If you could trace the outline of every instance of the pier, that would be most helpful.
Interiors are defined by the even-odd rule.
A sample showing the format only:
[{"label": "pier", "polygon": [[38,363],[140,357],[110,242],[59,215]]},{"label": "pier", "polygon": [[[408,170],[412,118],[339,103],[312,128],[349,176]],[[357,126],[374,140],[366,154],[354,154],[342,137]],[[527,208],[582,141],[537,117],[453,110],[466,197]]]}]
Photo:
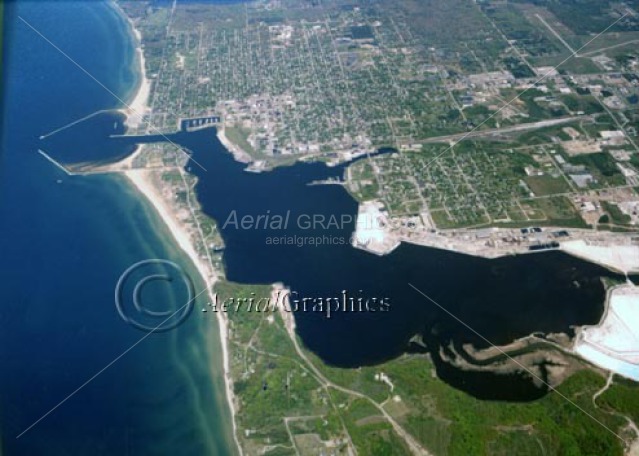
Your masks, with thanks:
[{"label": "pier", "polygon": [[221,116],[206,116],[204,117],[189,118],[179,119],[179,127],[180,131],[188,132],[219,125],[221,122]]}]

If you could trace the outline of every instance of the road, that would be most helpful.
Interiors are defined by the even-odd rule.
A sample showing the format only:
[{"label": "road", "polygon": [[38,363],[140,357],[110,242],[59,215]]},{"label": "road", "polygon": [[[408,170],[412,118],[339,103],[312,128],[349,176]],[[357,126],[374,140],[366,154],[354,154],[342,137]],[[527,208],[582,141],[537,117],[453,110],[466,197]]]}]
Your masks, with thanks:
[{"label": "road", "polygon": [[370,397],[362,393],[341,386],[334,383],[325,377],[315,366],[302,350],[299,345],[296,337],[294,317],[292,313],[285,310],[284,306],[278,305],[277,307],[284,322],[286,330],[291,340],[298,355],[315,375],[317,379],[327,387],[333,388],[340,391],[366,400],[376,407],[384,417],[392,426],[395,431],[406,443],[409,447],[412,453],[417,455],[430,456],[431,454],[416,441],[413,436],[406,432],[384,408]]},{"label": "road", "polygon": [[545,19],[538,14],[534,14],[542,24],[561,42],[571,53],[574,57],[579,57],[579,56],[575,50],[563,39],[559,33],[555,31]]},{"label": "road", "polygon": [[581,115],[541,121],[537,122],[527,123],[497,129],[479,130],[429,138],[421,142],[424,143],[434,143],[455,141],[481,137],[485,137],[538,129],[550,127],[582,120],[593,120],[595,115]]}]

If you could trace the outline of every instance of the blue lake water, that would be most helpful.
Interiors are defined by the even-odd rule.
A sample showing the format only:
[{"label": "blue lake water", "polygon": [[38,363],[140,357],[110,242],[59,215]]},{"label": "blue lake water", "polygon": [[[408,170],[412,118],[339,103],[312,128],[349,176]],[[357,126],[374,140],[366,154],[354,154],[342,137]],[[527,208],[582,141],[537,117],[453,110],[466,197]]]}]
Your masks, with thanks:
[{"label": "blue lake water", "polygon": [[[435,362],[441,379],[480,398],[507,400],[532,400],[546,393],[534,386],[529,378],[467,372],[452,367],[439,358],[440,349],[471,343],[480,348],[488,346],[486,339],[495,344],[506,344],[534,332],[572,332],[572,325],[596,324],[602,315],[605,293],[600,278],[616,276],[605,269],[558,252],[534,254],[490,260],[419,246],[403,244],[391,254],[381,257],[353,248],[348,241],[354,229],[357,204],[343,187],[334,185],[307,185],[314,181],[343,175],[343,167],[329,168],[322,164],[301,164],[261,174],[243,172],[243,165],[234,161],[209,130],[173,138],[194,152],[194,157],[207,171],[193,164],[189,167],[199,178],[196,188],[203,210],[218,221],[226,244],[224,257],[227,277],[237,282],[254,283],[282,282],[303,297],[339,297],[344,289],[353,297],[386,298],[390,304],[386,312],[334,312],[329,319],[324,312],[296,311],[297,329],[304,343],[325,361],[335,366],[350,367],[379,363],[411,350],[410,340],[416,335],[421,336]],[[289,213],[292,221],[283,229],[243,228],[227,222],[234,212],[238,217]],[[322,246],[272,245],[272,238],[330,238]],[[347,223],[310,225],[306,222],[315,215],[320,220],[353,220]],[[465,323],[461,323],[414,290],[409,282]]]},{"label": "blue lake water", "polygon": [[[151,335],[20,438],[15,437],[145,334],[124,323],[114,307],[114,287],[121,273],[133,263],[150,258],[167,258],[187,266],[197,292],[203,286],[153,214],[125,182],[113,177],[67,177],[36,152],[44,143],[70,162],[101,161],[126,155],[129,145],[107,140],[105,132],[121,128],[109,113],[47,142],[39,136],[97,111],[119,107],[117,101],[17,18],[24,18],[117,94],[127,98],[136,83],[132,44],[124,21],[107,4],[92,2],[25,2],[8,4],[5,22],[9,38],[5,61],[2,151],[0,158],[0,248],[3,274],[0,345],[0,421],[4,454],[227,454],[233,451],[229,413],[224,400],[219,347],[212,319],[193,316],[175,331]],[[283,282],[304,297],[335,297],[345,290],[356,296],[387,298],[391,305],[386,313],[335,313],[330,319],[318,312],[298,312],[295,317],[303,343],[330,364],[347,367],[378,363],[411,350],[410,339],[417,334],[422,336],[443,380],[480,398],[530,401],[544,394],[528,378],[459,371],[440,359],[440,349],[472,343],[481,348],[487,343],[409,287],[409,281],[492,342],[502,344],[533,332],[571,332],[571,326],[597,323],[603,310],[604,291],[600,278],[613,275],[604,269],[556,252],[490,261],[406,244],[382,258],[353,248],[348,243],[355,221],[338,226],[306,228],[294,222],[301,216],[355,217],[358,205],[340,186],[307,186],[315,180],[341,176],[343,168],[328,168],[321,164],[301,164],[261,174],[246,173],[217,140],[213,129],[171,137],[191,150],[206,172],[191,162],[188,167],[200,179],[196,188],[203,210],[223,225],[232,213],[253,216],[290,213],[292,221],[285,230],[223,228],[226,273],[230,280],[246,283]],[[319,247],[268,244],[269,237],[325,237],[341,241]],[[159,288],[153,296],[176,309],[184,299],[177,290]]]},{"label": "blue lake water", "polygon": [[[327,363],[347,368],[382,362],[413,350],[424,351],[410,341],[418,335],[435,362],[439,378],[482,399],[525,401],[542,397],[547,391],[534,386],[529,375],[495,375],[489,372],[468,372],[456,368],[441,359],[440,349],[449,354],[451,346],[459,350],[466,342],[485,349],[491,343],[503,345],[534,332],[572,334],[574,325],[596,324],[602,316],[605,294],[601,278],[620,277],[603,268],[556,251],[490,260],[435,249],[404,244],[391,254],[381,257],[353,248],[349,241],[355,226],[357,204],[340,185],[307,185],[316,181],[343,176],[344,166],[330,168],[321,163],[296,165],[260,174],[245,172],[244,165],[235,161],[215,136],[215,128],[195,132],[170,134],[170,138],[192,152],[195,160],[186,167],[199,178],[196,189],[203,211],[218,221],[225,244],[224,261],[227,278],[233,281],[252,284],[282,282],[301,297],[338,299],[345,289],[351,298],[384,299],[390,303],[385,312],[334,312],[329,319],[325,312],[296,311],[298,332],[304,343]],[[450,315],[413,289],[411,283],[457,317]],[[246,217],[263,221],[242,227],[241,220]],[[289,221],[283,224],[264,222],[277,216]],[[309,239],[320,239],[321,245],[308,245]]]},{"label": "blue lake water", "polygon": [[[195,291],[203,289],[184,255],[174,247],[168,235],[140,196],[122,179],[101,176],[69,178],[37,153],[40,135],[99,110],[119,108],[118,101],[20,20],[21,16],[121,98],[128,98],[137,82],[133,66],[133,45],[125,21],[105,2],[31,2],[5,3],[5,41],[3,86],[2,143],[0,158],[0,256],[2,274],[0,296],[0,453],[7,455],[168,454],[233,454],[229,412],[224,398],[219,349],[214,322],[193,318],[174,331],[149,336],[17,440],[19,434],[146,334],[123,322],[114,306],[114,288],[121,273],[135,262],[151,258],[167,258],[185,266],[194,278]],[[146,298],[158,298],[158,308],[175,308],[183,303],[183,292],[157,287]],[[68,151],[78,150],[76,141],[69,138]],[[96,158],[86,149],[88,160]]]},{"label": "blue lake water", "polygon": [[[313,181],[342,177],[344,166],[329,168],[322,164],[300,164],[263,174],[246,173],[217,140],[214,128],[199,131],[170,134],[170,140],[193,152],[195,161],[186,166],[199,178],[196,190],[204,212],[218,221],[226,246],[224,259],[227,278],[242,283],[265,283],[282,282],[301,296],[325,299],[339,297],[345,289],[352,298],[383,299],[390,303],[386,312],[336,312],[328,319],[324,313],[300,311],[296,313],[299,334],[306,345],[325,361],[335,366],[350,367],[378,363],[411,350],[424,350],[410,341],[417,335],[423,340],[436,365],[441,379],[480,398],[503,400],[532,400],[547,394],[524,375],[494,375],[488,372],[467,372],[453,367],[440,357],[441,350],[450,355],[450,346],[459,350],[466,342],[485,348],[489,343],[505,344],[534,332],[572,332],[573,325],[597,324],[603,311],[604,291],[600,278],[615,275],[604,269],[557,252],[511,257],[492,261],[413,245],[403,245],[390,255],[379,257],[351,247],[349,239],[355,227],[357,204],[341,186],[307,185]],[[67,152],[59,144],[87,142],[91,135],[103,135],[105,145],[93,160],[119,156],[130,146],[107,138],[103,133],[113,127],[113,119],[106,114],[103,118],[86,122],[42,142],[57,158],[78,160],[83,147]],[[244,229],[233,223],[224,223],[234,215],[238,221],[247,216],[255,220],[262,216],[262,224]],[[410,282],[473,329],[469,329],[411,288]],[[264,219],[280,215],[290,221],[282,230],[264,225]],[[322,246],[297,245],[310,239],[321,239]],[[145,141],[160,141],[164,137],[148,136]],[[337,221],[312,225],[312,220]]]}]

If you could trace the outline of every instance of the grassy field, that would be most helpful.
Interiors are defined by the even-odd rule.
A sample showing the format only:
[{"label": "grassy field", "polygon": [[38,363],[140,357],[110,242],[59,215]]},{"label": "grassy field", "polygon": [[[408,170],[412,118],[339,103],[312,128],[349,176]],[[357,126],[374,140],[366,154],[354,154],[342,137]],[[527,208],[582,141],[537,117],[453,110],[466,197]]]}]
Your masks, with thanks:
[{"label": "grassy field", "polygon": [[225,127],[224,131],[226,136],[228,140],[235,144],[253,157],[255,157],[256,153],[254,149],[248,141],[249,130],[245,129],[241,127]]},{"label": "grassy field", "polygon": [[561,177],[553,177],[549,175],[544,175],[542,176],[531,176],[526,178],[525,181],[531,190],[538,196],[552,195],[555,194],[569,192],[570,188],[567,183],[566,180]]},{"label": "grassy field", "polygon": [[604,201],[602,201],[602,206],[609,216],[613,224],[619,225],[623,225],[628,224],[631,220],[630,216],[622,212],[617,205]]},{"label": "grassy field", "polygon": [[[594,404],[592,396],[606,384],[604,375],[583,365],[554,392],[534,402],[518,403],[478,400],[448,385],[437,378],[433,364],[427,355],[406,355],[379,365],[348,369],[330,367],[302,348],[308,361],[299,356],[277,312],[228,312],[231,323],[230,346],[233,388],[238,398],[240,438],[247,454],[317,454],[324,453],[346,454],[349,440],[361,455],[389,455],[410,454],[407,445],[379,410],[379,405],[421,445],[436,455],[525,455],[529,454],[564,455],[622,455],[624,443],[609,430],[627,438],[626,421],[619,413],[637,420],[639,416],[639,388],[632,382],[616,381]],[[229,297],[268,297],[271,287],[241,285],[223,282],[216,289],[220,300]],[[379,380],[382,372],[394,386]],[[327,385],[322,377],[332,383]]]}]

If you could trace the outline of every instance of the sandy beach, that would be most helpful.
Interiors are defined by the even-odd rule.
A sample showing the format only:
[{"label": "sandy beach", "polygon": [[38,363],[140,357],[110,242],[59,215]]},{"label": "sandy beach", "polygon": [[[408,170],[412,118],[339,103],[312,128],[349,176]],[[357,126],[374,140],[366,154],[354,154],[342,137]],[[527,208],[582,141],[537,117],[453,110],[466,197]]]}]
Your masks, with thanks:
[{"label": "sandy beach", "polygon": [[[153,177],[153,171],[145,169],[128,169],[122,172],[139,192],[143,194],[153,206],[182,250],[189,256],[207,286],[209,299],[213,300],[213,287],[217,280],[217,274],[211,262],[201,258],[194,246],[191,236],[183,221],[172,207],[169,202],[172,195],[164,195]],[[114,7],[128,22],[137,41],[136,51],[139,64],[140,81],[133,99],[127,103],[127,107],[119,111],[127,116],[126,124],[131,130],[139,127],[145,114],[149,109],[148,102],[152,86],[146,76],[145,61],[141,45],[142,36],[132,20],[127,16],[117,3],[113,3]],[[230,361],[228,347],[228,322],[225,314],[217,312],[221,342],[226,396],[231,413],[233,437],[239,453],[242,456],[242,449],[237,434],[235,399],[231,386],[230,369]],[[126,167],[131,167],[132,157],[124,160]],[[227,145],[228,141],[224,138],[223,144]],[[140,146],[134,155],[140,152]]]},{"label": "sandy beach", "polygon": [[137,129],[142,123],[145,115],[148,109],[147,105],[150,94],[151,86],[150,81],[146,78],[144,57],[141,48],[138,46],[136,50],[141,69],[141,77],[139,87],[134,98],[125,109],[120,111],[123,112],[127,115],[127,126],[131,129]]},{"label": "sandy beach", "polygon": [[146,75],[146,64],[142,47],[142,36],[140,31],[135,27],[135,23],[130,19],[117,3],[113,2],[114,7],[122,17],[126,19],[135,38],[136,42],[136,60],[138,64],[139,83],[135,94],[132,99],[127,101],[125,108],[119,110],[127,116],[126,123],[129,129],[137,129],[141,124],[145,115],[149,109],[148,102],[151,90],[151,84]]},{"label": "sandy beach", "polygon": [[199,257],[194,247],[189,234],[171,207],[166,202],[166,195],[163,195],[154,182],[152,175],[153,171],[144,169],[132,169],[124,171],[124,174],[143,195],[149,200],[168,228],[182,250],[190,257],[200,273],[206,281],[214,283],[215,278],[209,265]]},{"label": "sandy beach", "polygon": [[[190,234],[185,227],[184,223],[166,201],[171,195],[163,195],[153,178],[153,171],[145,169],[131,169],[122,172],[136,188],[141,193],[147,198],[159,215],[180,247],[190,258],[200,274],[207,287],[210,301],[214,299],[213,288],[217,280],[217,276],[211,264],[206,260],[201,258],[194,247]],[[241,455],[242,451],[237,436],[235,398],[231,387],[230,370],[230,361],[228,349],[228,324],[226,315],[222,312],[217,313],[220,332],[223,360],[226,395],[233,419],[232,425],[234,439]]]}]

